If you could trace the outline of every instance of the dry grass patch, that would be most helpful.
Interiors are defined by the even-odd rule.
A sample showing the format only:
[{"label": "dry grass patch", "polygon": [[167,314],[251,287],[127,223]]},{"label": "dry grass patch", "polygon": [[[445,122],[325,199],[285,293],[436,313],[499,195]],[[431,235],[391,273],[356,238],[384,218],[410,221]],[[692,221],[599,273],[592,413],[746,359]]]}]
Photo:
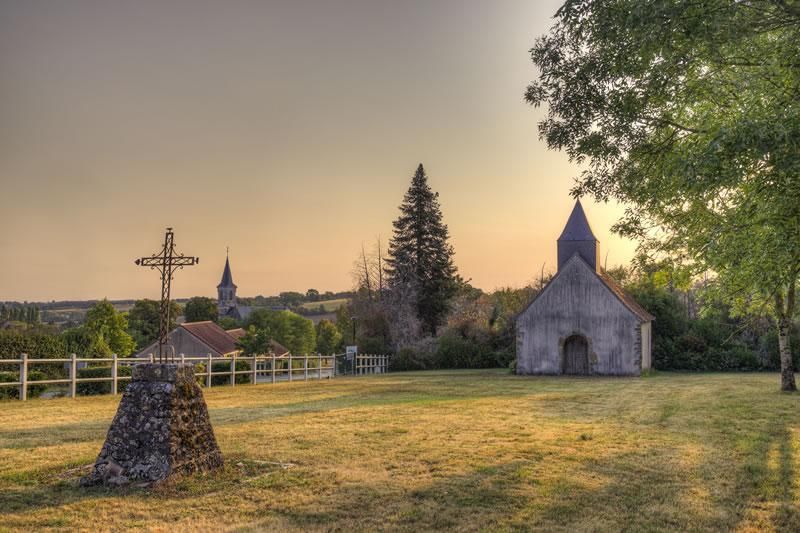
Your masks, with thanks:
[{"label": "dry grass patch", "polygon": [[433,529],[484,530],[796,530],[800,520],[800,395],[779,394],[776,376],[763,374],[663,374],[643,379],[589,379],[513,377],[502,371],[457,371],[397,374],[319,382],[215,388],[205,392],[217,436],[227,464],[223,472],[190,478],[150,491],[77,488],[80,466],[94,461],[118,402],[113,396],[0,403],[0,529],[101,529],[136,528],[180,530],[209,529],[232,530],[292,529],[302,530]]}]

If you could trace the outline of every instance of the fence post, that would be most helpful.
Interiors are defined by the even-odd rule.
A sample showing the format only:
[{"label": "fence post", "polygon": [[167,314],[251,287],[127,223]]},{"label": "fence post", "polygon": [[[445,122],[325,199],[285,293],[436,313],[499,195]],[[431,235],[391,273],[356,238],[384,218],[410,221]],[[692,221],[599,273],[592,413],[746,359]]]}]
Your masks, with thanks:
[{"label": "fence post", "polygon": [[19,375],[20,387],[19,396],[20,400],[25,401],[27,398],[27,391],[28,357],[27,353],[21,353],[20,372],[20,377]]},{"label": "fence post", "polygon": [[292,357],[291,353],[289,353],[288,360],[288,379],[290,382],[293,381],[292,370]]},{"label": "fence post", "polygon": [[186,354],[182,353],[180,355],[180,364],[183,365],[185,364],[185,355]]},{"label": "fence post", "polygon": [[236,375],[235,371],[236,365],[236,354],[234,353],[231,359],[231,387],[235,386],[235,381]]},{"label": "fence post", "polygon": [[76,354],[72,352],[71,356],[70,371],[71,384],[70,382],[70,395],[73,400],[76,396],[77,374],[77,367]]},{"label": "fence post", "polygon": [[271,365],[272,383],[275,384],[276,380],[276,370],[275,368],[276,356],[273,352],[271,355]]},{"label": "fence post", "polygon": [[306,353],[304,357],[304,381],[308,381],[308,361],[309,355]]},{"label": "fence post", "polygon": [[253,354],[252,363],[252,384],[257,384],[257,356]]},{"label": "fence post", "polygon": [[207,353],[207,359],[206,386],[207,388],[211,388],[212,384],[212,357],[211,353]]},{"label": "fence post", "polygon": [[112,382],[111,391],[112,395],[117,395],[118,391],[118,365],[117,354],[112,354],[112,361],[111,374]]},{"label": "fence post", "polygon": [[154,354],[152,353],[149,354],[150,359],[150,363],[153,364],[155,361]]},{"label": "fence post", "polygon": [[322,380],[322,354],[318,352],[318,380]]}]

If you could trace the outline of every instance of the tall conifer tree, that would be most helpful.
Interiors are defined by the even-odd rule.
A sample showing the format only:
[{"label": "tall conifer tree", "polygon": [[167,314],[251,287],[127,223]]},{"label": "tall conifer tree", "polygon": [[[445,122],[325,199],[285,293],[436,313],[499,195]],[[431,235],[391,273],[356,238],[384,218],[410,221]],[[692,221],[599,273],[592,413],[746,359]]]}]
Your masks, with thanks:
[{"label": "tall conifer tree", "polygon": [[394,232],[389,245],[389,256],[385,272],[390,290],[401,290],[407,293],[410,288],[415,298],[417,315],[425,332],[435,335],[438,327],[443,323],[451,300],[456,290],[456,270],[452,258],[454,251],[448,241],[449,235],[447,227],[443,222],[437,194],[431,190],[422,164],[420,164],[400,207],[401,215],[393,222]]}]

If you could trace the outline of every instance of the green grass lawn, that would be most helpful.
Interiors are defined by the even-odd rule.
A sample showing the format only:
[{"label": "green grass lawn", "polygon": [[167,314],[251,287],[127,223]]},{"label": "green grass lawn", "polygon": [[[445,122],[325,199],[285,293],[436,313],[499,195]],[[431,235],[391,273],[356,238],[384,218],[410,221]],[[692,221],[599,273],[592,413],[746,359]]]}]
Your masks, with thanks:
[{"label": "green grass lawn", "polygon": [[503,371],[454,371],[396,374],[318,382],[213,388],[204,392],[227,467],[217,474],[191,477],[156,489],[118,491],[79,488],[76,481],[98,452],[119,399],[112,396],[0,403],[0,529],[96,529],[147,528],[165,530],[222,529],[364,530],[369,529],[429,530],[434,529],[481,530],[529,529],[575,531],[600,530],[798,530],[800,526],[800,395],[780,394],[777,374],[663,374],[641,379],[514,377]]},{"label": "green grass lawn", "polygon": [[346,298],[341,298],[339,299],[327,300],[312,302],[306,302],[301,305],[302,308],[317,310],[321,305],[325,310],[325,312],[335,312],[341,307],[345,305],[350,300]]}]

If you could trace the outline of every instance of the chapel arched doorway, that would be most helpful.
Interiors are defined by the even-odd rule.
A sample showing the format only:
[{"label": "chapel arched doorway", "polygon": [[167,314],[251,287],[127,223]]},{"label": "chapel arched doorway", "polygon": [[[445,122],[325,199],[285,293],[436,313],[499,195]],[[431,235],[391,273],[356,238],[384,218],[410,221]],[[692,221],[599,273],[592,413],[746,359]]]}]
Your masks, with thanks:
[{"label": "chapel arched doorway", "polygon": [[588,340],[583,335],[572,335],[566,339],[564,343],[563,360],[563,373],[573,375],[585,375],[589,374],[589,359]]}]

